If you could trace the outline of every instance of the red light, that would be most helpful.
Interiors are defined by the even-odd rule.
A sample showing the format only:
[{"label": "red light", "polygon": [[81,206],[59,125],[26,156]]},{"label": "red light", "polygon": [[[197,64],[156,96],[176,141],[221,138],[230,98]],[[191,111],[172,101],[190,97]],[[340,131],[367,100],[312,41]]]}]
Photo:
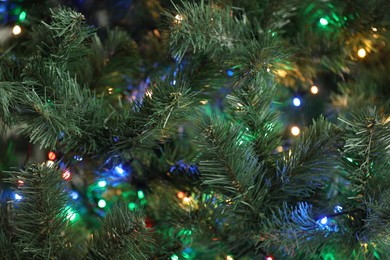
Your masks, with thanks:
[{"label": "red light", "polygon": [[52,151],[48,153],[48,159],[54,161],[56,158],[56,154]]},{"label": "red light", "polygon": [[71,176],[71,172],[69,170],[65,170],[62,174],[62,178],[65,180],[70,180]]},{"label": "red light", "polygon": [[274,259],[270,256],[266,257],[266,260],[272,260]]},{"label": "red light", "polygon": [[185,193],[181,191],[177,193],[177,196],[179,199],[183,199],[185,197]]}]

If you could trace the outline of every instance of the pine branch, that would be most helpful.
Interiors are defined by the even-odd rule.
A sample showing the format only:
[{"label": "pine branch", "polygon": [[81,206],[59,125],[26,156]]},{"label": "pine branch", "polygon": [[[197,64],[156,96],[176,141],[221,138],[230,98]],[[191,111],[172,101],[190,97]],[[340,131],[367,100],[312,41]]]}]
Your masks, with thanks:
[{"label": "pine branch", "polygon": [[174,57],[181,60],[188,50],[194,53],[201,53],[216,57],[224,52],[232,50],[245,34],[246,25],[246,21],[232,18],[232,10],[230,6],[223,7],[209,4],[205,4],[203,0],[199,3],[183,2],[179,5],[174,5],[176,13],[173,14],[168,12],[164,15],[168,16],[170,32],[170,45]]},{"label": "pine branch", "polygon": [[10,177],[4,180],[13,185],[23,180],[23,185],[13,188],[14,192],[18,194],[22,199],[20,201],[14,200],[11,202],[13,206],[11,214],[13,217],[8,224],[14,226],[13,233],[8,235],[11,239],[12,249],[19,258],[36,258],[45,259],[69,257],[72,253],[72,249],[69,239],[69,234],[67,216],[68,213],[65,207],[69,199],[63,190],[62,177],[61,172],[54,168],[49,168],[43,165],[37,165],[31,164],[24,170],[9,172]]},{"label": "pine branch", "polygon": [[277,130],[278,128],[277,121],[278,113],[271,111],[270,107],[276,91],[275,87],[274,87],[263,78],[259,80],[254,80],[252,85],[249,83],[239,88],[235,88],[232,94],[227,96],[227,100],[230,106],[228,107],[227,111],[232,117],[232,122],[240,122],[246,130],[245,138],[253,142],[253,148],[255,153],[262,160],[269,158],[280,142],[280,135]]},{"label": "pine branch", "polygon": [[130,212],[126,205],[115,205],[104,219],[100,230],[94,233],[92,240],[88,245],[87,259],[150,259],[153,254],[154,243],[151,237],[150,231],[145,228],[144,217],[141,212]]},{"label": "pine branch", "polygon": [[283,153],[283,158],[277,162],[277,171],[278,177],[281,183],[281,190],[275,189],[275,197],[282,192],[286,198],[295,197],[302,199],[306,199],[318,189],[323,189],[331,178],[339,173],[338,167],[342,164],[339,160],[339,154],[337,150],[337,143],[341,136],[341,131],[321,117],[316,121],[307,129],[302,132],[298,141],[292,146],[290,151]]}]

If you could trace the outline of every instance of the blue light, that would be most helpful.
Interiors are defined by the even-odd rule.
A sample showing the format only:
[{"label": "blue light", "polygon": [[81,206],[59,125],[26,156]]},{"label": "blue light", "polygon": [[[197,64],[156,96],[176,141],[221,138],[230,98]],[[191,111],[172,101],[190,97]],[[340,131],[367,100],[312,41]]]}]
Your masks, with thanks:
[{"label": "blue light", "polygon": [[122,167],[122,164],[119,164],[119,165],[114,168],[114,169],[116,173],[121,175],[124,174],[125,171],[124,170]]},{"label": "blue light", "polygon": [[301,100],[299,98],[295,97],[293,100],[293,105],[297,107],[299,107],[301,104]]},{"label": "blue light", "polygon": [[78,199],[79,195],[77,192],[73,191],[70,193],[71,198],[75,200]]},{"label": "blue light", "polygon": [[78,161],[82,161],[83,159],[80,155],[76,155],[75,154],[74,159]]},{"label": "blue light", "polygon": [[21,198],[23,197],[18,194],[14,194],[14,199],[19,201],[19,200],[23,199]]},{"label": "blue light", "polygon": [[336,207],[335,205],[334,212],[337,213],[341,213],[343,211],[343,207],[342,207],[338,205]]},{"label": "blue light", "polygon": [[325,217],[321,219],[320,222],[320,223],[324,225],[327,224],[328,219],[326,218],[328,217]]},{"label": "blue light", "polygon": [[234,74],[232,70],[230,69],[226,70],[226,72],[228,77],[232,77]]}]

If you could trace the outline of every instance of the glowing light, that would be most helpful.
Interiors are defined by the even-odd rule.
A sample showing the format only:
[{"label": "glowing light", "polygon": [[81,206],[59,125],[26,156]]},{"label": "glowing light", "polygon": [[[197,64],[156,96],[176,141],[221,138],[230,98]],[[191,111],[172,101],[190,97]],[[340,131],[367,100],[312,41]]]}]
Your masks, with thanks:
[{"label": "glowing light", "polygon": [[321,25],[325,26],[329,24],[328,20],[324,18],[321,18],[319,21]]},{"label": "glowing light", "polygon": [[54,161],[56,158],[56,154],[54,152],[50,151],[48,154],[48,159]]},{"label": "glowing light", "polygon": [[144,200],[145,196],[142,190],[139,190],[137,194],[138,194],[138,198],[142,200],[143,198]]},{"label": "glowing light", "polygon": [[297,107],[299,107],[301,104],[301,100],[297,97],[296,96],[293,100],[293,105]]},{"label": "glowing light", "polygon": [[191,202],[191,198],[189,197],[184,197],[183,199],[183,203],[186,204],[190,204]]},{"label": "glowing light", "polygon": [[13,28],[12,33],[15,35],[19,35],[22,31],[21,27],[19,25],[15,25]]},{"label": "glowing light", "polygon": [[311,93],[313,94],[317,94],[319,92],[319,88],[316,86],[312,86],[310,89]]},{"label": "glowing light", "polygon": [[365,49],[364,48],[360,48],[358,51],[358,53],[357,53],[360,58],[364,58],[366,55],[367,54]]},{"label": "glowing light", "polygon": [[66,209],[66,218],[71,221],[74,221],[76,218],[76,212],[73,211],[71,207],[68,206]]},{"label": "glowing light", "polygon": [[179,14],[178,13],[175,17],[176,22],[179,23],[183,20],[183,17]]},{"label": "glowing light", "polygon": [[226,72],[228,77],[233,77],[234,74],[232,70],[228,69]]},{"label": "glowing light", "polygon": [[19,16],[19,20],[22,21],[24,21],[26,19],[27,13],[24,11],[22,11]]},{"label": "glowing light", "polygon": [[54,161],[48,160],[46,163],[47,168],[48,167],[52,167],[54,165]]},{"label": "glowing light", "polygon": [[121,175],[124,174],[125,171],[124,170],[122,167],[122,164],[119,165],[114,168],[114,169],[116,173]]},{"label": "glowing light", "polygon": [[372,30],[375,32],[377,32],[377,28],[373,27],[372,26]]},{"label": "glowing light", "polygon": [[291,129],[291,131],[292,135],[297,136],[300,134],[300,130],[299,127],[295,126],[294,125]]},{"label": "glowing light", "polygon": [[327,217],[325,217],[321,219],[320,222],[321,224],[325,225],[326,224],[328,220]]},{"label": "glowing light", "polygon": [[171,256],[171,260],[177,260],[180,258],[175,254]]},{"label": "glowing light", "polygon": [[287,71],[280,69],[275,72],[279,75],[277,76],[279,76],[283,78],[287,76]]},{"label": "glowing light", "polygon": [[281,152],[283,152],[283,146],[278,146],[276,149],[276,151],[280,153]]},{"label": "glowing light", "polygon": [[111,87],[109,88],[108,89],[108,93],[111,94],[113,93],[113,88]]},{"label": "glowing light", "polygon": [[203,105],[207,104],[208,102],[208,100],[202,100],[199,102]]},{"label": "glowing light", "polygon": [[75,200],[78,199],[79,195],[77,192],[73,191],[70,193],[70,197]]},{"label": "glowing light", "polygon": [[62,177],[64,180],[70,180],[71,176],[71,172],[67,169],[64,171],[63,170]]},{"label": "glowing light", "polygon": [[335,205],[334,212],[337,213],[341,213],[343,211],[343,207],[342,207],[338,205],[336,207]]},{"label": "glowing light", "polygon": [[137,208],[137,204],[132,202],[131,201],[128,205],[129,209],[132,211],[136,209]]},{"label": "glowing light", "polygon": [[98,182],[98,186],[102,188],[106,186],[107,184],[105,180],[102,180]]},{"label": "glowing light", "polygon": [[18,194],[14,194],[14,199],[17,200],[21,200],[22,198],[23,197]]},{"label": "glowing light", "polygon": [[24,182],[23,180],[18,180],[17,183],[18,186],[23,186]]},{"label": "glowing light", "polygon": [[179,199],[183,199],[185,197],[185,193],[181,191],[177,193],[177,196]]},{"label": "glowing light", "polygon": [[274,259],[270,256],[266,257],[266,260],[272,260]]},{"label": "glowing light", "polygon": [[74,159],[78,161],[82,161],[83,159],[84,158],[79,155],[75,155],[74,158]]},{"label": "glowing light", "polygon": [[107,203],[106,202],[104,199],[102,199],[98,201],[98,207],[103,208],[105,207]]},{"label": "glowing light", "polygon": [[234,258],[232,256],[228,255],[226,256],[226,260],[234,260]]}]

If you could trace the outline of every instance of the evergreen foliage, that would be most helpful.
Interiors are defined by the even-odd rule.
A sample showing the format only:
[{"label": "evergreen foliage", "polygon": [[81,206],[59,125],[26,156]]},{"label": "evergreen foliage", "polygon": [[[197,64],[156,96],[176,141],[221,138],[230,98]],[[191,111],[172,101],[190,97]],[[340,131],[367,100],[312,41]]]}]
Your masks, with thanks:
[{"label": "evergreen foliage", "polygon": [[[312,9],[299,7],[300,1],[233,1],[209,3],[203,0],[173,4],[174,10],[164,12],[170,51],[177,63],[175,68],[153,78],[143,98],[129,102],[124,99],[127,80],[141,75],[143,65],[137,44],[124,32],[118,29],[108,30],[105,39],[85,23],[83,15],[66,8],[52,9],[50,21],[35,25],[25,52],[15,58],[10,50],[2,54],[0,77],[0,124],[10,128],[18,126],[23,134],[42,147],[99,158],[129,162],[144,179],[157,186],[149,197],[160,197],[151,209],[130,211],[126,204],[115,204],[90,239],[81,245],[77,244],[69,223],[68,200],[57,164],[51,167],[37,164],[27,165],[21,170],[8,172],[7,182],[22,199],[1,203],[0,253],[6,259],[165,259],[179,255],[189,243],[184,239],[192,231],[205,257],[231,254],[241,259],[257,259],[271,254],[279,259],[319,259],[331,251],[337,259],[385,259],[390,251],[390,176],[390,123],[386,98],[379,99],[378,108],[360,109],[376,91],[365,89],[365,81],[340,84],[340,93],[332,95],[335,105],[351,99],[348,104],[355,111],[342,114],[339,126],[321,117],[312,122],[286,150],[277,152],[283,136],[278,120],[280,114],[274,111],[276,87],[273,75],[283,69],[296,71],[308,57],[323,56],[330,50],[329,58],[311,62],[301,74],[294,74],[292,83],[325,68],[341,76],[346,70],[348,53],[337,51],[343,39],[339,38],[328,46],[313,45],[302,53],[301,64],[292,47],[301,36],[288,38],[293,32],[289,31],[290,19],[306,10],[307,16]],[[184,185],[198,199],[197,206],[192,201],[177,207],[177,199],[164,193],[166,187],[179,187]],[[199,103],[213,91],[206,86],[217,86],[221,82],[229,86],[229,92],[217,110],[211,100],[207,106]],[[185,169],[192,178],[172,175],[166,161],[184,158],[197,167],[177,166],[179,172]],[[341,4],[330,21],[344,29],[345,23],[336,21],[352,4]],[[387,26],[378,6],[389,7],[384,1],[373,1],[366,15],[371,18],[375,10]],[[145,212],[157,218],[154,229],[145,228]],[[234,71],[231,80],[225,82],[216,71],[228,69]],[[119,88],[115,99],[109,94],[108,83]],[[201,70],[204,63],[207,68],[215,66],[209,74]],[[319,0],[319,4],[337,10],[329,3]],[[337,33],[329,31],[327,37],[331,40]],[[309,30],[302,37],[316,36]],[[343,205],[342,209],[335,212],[334,205]]]}]

